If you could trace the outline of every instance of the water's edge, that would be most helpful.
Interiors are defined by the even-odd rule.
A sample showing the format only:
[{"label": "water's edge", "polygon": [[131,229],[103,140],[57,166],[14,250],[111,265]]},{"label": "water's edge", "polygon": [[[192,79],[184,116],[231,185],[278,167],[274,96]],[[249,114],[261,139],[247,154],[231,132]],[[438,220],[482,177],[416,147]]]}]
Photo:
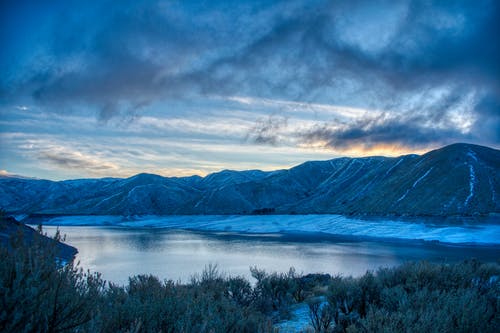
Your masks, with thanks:
[{"label": "water's edge", "polygon": [[370,270],[398,265],[407,261],[427,260],[432,262],[449,263],[474,258],[484,262],[497,262],[500,254],[500,246],[487,246],[444,244],[439,242],[371,239],[354,236],[339,236],[316,233],[276,233],[260,234],[219,231],[195,231],[163,228],[108,226],[45,226],[44,230],[49,234],[54,234],[58,228],[62,235],[66,235],[66,242],[78,248],[79,252],[76,258],[83,268],[102,273],[106,280],[122,284],[127,282],[129,276],[140,274],[152,274],[162,278],[186,281],[194,274],[200,273],[207,264],[217,264],[221,271],[233,276],[238,275],[251,278],[249,267],[255,267],[271,272],[286,272],[291,267],[295,267],[298,273],[326,273],[359,276]]},{"label": "water's edge", "polygon": [[194,231],[249,235],[276,235],[274,237],[305,238],[335,241],[341,239],[353,240],[357,239],[362,240],[400,242],[405,241],[436,242],[451,245],[500,247],[500,224],[494,223],[486,223],[478,224],[466,218],[459,223],[448,224],[438,220],[418,219],[407,221],[384,219],[363,219],[347,217],[339,215],[254,215],[250,216],[234,215],[213,215],[191,216],[86,216],[28,217],[22,221],[27,224],[38,224],[56,226],[104,226],[117,228],[190,230]]}]

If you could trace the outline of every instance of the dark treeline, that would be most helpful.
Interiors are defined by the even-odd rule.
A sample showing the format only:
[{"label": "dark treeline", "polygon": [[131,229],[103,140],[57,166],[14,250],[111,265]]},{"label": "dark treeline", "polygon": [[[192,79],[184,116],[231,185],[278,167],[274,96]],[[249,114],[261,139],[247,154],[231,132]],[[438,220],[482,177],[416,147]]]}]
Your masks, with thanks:
[{"label": "dark treeline", "polygon": [[275,332],[274,322],[288,318],[292,304],[305,302],[309,305],[311,332],[498,332],[500,327],[500,264],[487,264],[472,260],[456,264],[433,264],[425,262],[410,263],[394,268],[385,268],[358,278],[325,275],[321,274],[297,275],[293,269],[286,273],[267,273],[256,268],[251,269],[255,284],[244,278],[223,276],[214,266],[209,266],[200,274],[183,284],[147,275],[132,276],[125,287],[104,282],[98,273],[85,272],[74,262],[63,263],[58,259],[54,247],[35,238],[28,246],[20,234],[12,238],[10,247],[0,247],[0,332]]}]

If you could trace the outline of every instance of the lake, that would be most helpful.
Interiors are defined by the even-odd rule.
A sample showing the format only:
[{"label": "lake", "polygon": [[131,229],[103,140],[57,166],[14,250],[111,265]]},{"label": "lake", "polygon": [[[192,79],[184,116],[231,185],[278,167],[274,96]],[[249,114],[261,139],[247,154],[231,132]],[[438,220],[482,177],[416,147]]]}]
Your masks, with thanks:
[{"label": "lake", "polygon": [[[486,246],[455,244],[445,244],[420,240],[370,239],[355,236],[295,233],[263,233],[253,234],[230,231],[194,231],[169,228],[155,228],[112,226],[85,226],[63,225],[58,227],[66,238],[66,242],[79,250],[77,258],[82,268],[101,272],[104,279],[120,284],[126,284],[129,276],[139,274],[152,274],[164,279],[187,282],[193,274],[200,273],[207,264],[217,264],[221,272],[229,274],[250,277],[249,267],[256,266],[267,271],[285,272],[292,266],[299,273],[326,273],[358,276],[369,270],[397,265],[406,261],[424,259],[434,262],[454,262],[469,258],[477,258],[484,261],[496,261],[500,256],[499,244]],[[49,235],[54,233],[58,226],[45,224],[44,229]]]}]

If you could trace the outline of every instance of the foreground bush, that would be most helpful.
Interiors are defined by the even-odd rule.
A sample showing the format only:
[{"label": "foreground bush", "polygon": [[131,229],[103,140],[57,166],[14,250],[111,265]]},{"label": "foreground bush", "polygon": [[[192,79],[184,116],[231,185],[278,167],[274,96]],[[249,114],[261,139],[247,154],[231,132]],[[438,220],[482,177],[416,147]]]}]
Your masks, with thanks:
[{"label": "foreground bush", "polygon": [[35,238],[29,246],[24,245],[22,234],[14,238],[10,247],[0,247],[0,332],[7,332],[264,332],[271,331],[271,323],[263,313],[257,310],[255,306],[254,291],[249,282],[241,278],[227,278],[220,275],[215,267],[210,266],[198,277],[194,277],[190,283],[183,285],[168,281],[161,281],[153,276],[141,275],[130,278],[127,286],[123,287],[105,283],[99,275],[83,271],[71,262],[63,265],[57,258],[55,248],[42,241],[41,236]]},{"label": "foreground bush", "polygon": [[334,319],[328,330],[335,332],[500,332],[500,266],[496,264],[482,264],[475,260],[454,264],[433,264],[426,262],[408,263],[396,268],[381,269],[376,274],[368,273],[358,279],[337,277],[332,280],[329,291],[328,302]]},{"label": "foreground bush", "polygon": [[131,277],[127,286],[106,285],[99,275],[85,272],[72,262],[65,264],[61,263],[53,246],[36,238],[27,247],[21,234],[13,238],[10,247],[0,247],[0,332],[273,332],[272,322],[289,317],[291,304],[307,301],[310,309],[311,327],[317,332],[498,332],[500,327],[500,266],[496,264],[484,264],[474,261],[452,264],[409,263],[396,268],[384,269],[357,278],[312,274],[301,276],[292,269],[287,273],[270,273],[252,267],[251,272],[256,281],[254,285],[244,278],[222,276],[214,266],[209,266],[198,276],[193,277],[189,283],[181,284],[148,275]]},{"label": "foreground bush", "polygon": [[[80,327],[91,320],[95,312],[94,306],[97,299],[102,295],[104,284],[98,274],[85,273],[71,263],[63,266],[56,255],[58,251],[54,243],[49,244],[39,235],[33,239],[30,246],[26,246],[24,236],[20,233],[13,238],[9,248],[0,246],[0,331],[5,332],[53,332],[70,331]],[[55,238],[59,240],[58,233]]]}]

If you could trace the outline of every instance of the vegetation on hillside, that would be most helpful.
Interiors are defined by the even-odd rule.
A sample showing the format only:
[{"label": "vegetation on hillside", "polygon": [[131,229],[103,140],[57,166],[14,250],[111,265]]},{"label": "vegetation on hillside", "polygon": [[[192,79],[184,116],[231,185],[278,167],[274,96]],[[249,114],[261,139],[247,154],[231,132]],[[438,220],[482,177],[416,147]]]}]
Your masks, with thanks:
[{"label": "vegetation on hillside", "polygon": [[29,246],[22,241],[22,235],[16,235],[11,242],[11,247],[0,247],[0,331],[7,332],[273,332],[273,322],[290,317],[290,305],[305,302],[309,303],[312,332],[498,332],[500,327],[500,265],[468,261],[457,264],[433,264],[425,262],[409,263],[396,268],[387,268],[356,278],[317,274],[299,275],[292,269],[286,273],[267,273],[256,268],[251,269],[255,284],[241,277],[225,277],[213,266],[209,266],[199,275],[193,277],[189,283],[182,284],[148,275],[132,276],[125,287],[105,282],[98,273],[85,272],[75,263],[62,263],[58,261],[54,247],[35,238]]},{"label": "vegetation on hillside", "polygon": [[469,144],[454,144],[420,155],[407,155],[393,158],[379,156],[352,158],[340,158],[324,161],[310,161],[286,170],[267,172],[253,170],[241,171],[226,170],[203,177],[165,177],[142,173],[126,179],[113,178],[59,181],[0,177],[0,201],[9,212],[19,214],[100,215],[201,215],[336,214],[366,216],[435,216],[439,217],[458,216],[488,217],[500,213],[500,154],[500,150]]}]

